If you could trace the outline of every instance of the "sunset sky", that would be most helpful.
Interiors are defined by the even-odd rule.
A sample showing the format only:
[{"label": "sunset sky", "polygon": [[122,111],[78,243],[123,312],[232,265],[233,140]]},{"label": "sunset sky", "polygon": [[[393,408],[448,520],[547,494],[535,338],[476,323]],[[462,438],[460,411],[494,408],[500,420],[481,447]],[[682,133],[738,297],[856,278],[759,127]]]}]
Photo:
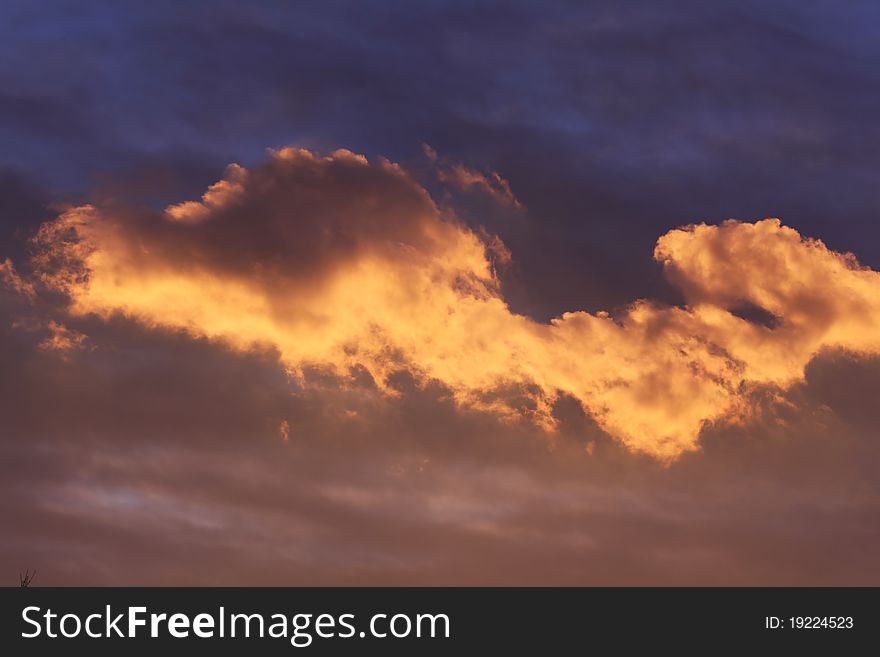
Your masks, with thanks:
[{"label": "sunset sky", "polygon": [[5,2],[0,10],[0,442],[0,581],[14,585],[19,571],[38,569],[36,585],[828,585],[880,585],[880,122],[880,8],[870,2],[600,2],[570,3],[154,2]]}]

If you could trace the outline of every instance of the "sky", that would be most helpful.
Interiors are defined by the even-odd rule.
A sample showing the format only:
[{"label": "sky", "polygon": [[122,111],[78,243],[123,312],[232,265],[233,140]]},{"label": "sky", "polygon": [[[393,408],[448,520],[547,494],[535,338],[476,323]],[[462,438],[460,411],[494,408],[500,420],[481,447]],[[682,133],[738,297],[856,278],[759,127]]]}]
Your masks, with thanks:
[{"label": "sky", "polygon": [[870,2],[506,2],[49,2],[0,4],[0,490],[0,581],[15,585],[17,572],[37,568],[37,585],[879,585],[880,536],[880,272],[880,126],[880,8]]}]

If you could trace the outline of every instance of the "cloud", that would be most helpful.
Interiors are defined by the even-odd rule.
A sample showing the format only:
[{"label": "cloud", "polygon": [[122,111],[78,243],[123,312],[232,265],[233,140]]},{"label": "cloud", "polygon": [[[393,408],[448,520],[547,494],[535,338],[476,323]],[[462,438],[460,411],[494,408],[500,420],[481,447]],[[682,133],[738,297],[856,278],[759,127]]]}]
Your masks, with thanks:
[{"label": "cloud", "polygon": [[50,351],[55,351],[64,354],[72,350],[83,349],[87,347],[88,338],[85,334],[69,328],[51,319],[47,326],[49,334],[44,340],[39,343],[39,348]]},{"label": "cloud", "polygon": [[[487,195],[503,206],[509,206],[515,208],[522,208],[522,204],[513,193],[508,181],[495,171],[486,173],[457,164],[446,167],[440,167],[437,174],[439,180],[460,191],[467,192],[475,190]],[[436,161],[436,153],[426,145],[425,149],[428,158]]]},{"label": "cloud", "polygon": [[[383,392],[361,368],[343,385],[328,373],[304,367],[301,380],[288,380],[277,347],[238,349],[185,328],[159,330],[139,317],[66,313],[47,304],[39,283],[37,300],[13,293],[0,295],[0,519],[11,530],[0,537],[0,562],[23,567],[37,567],[41,585],[142,585],[512,584],[605,585],[762,584],[863,585],[880,582],[876,556],[880,442],[875,439],[879,412],[872,400],[880,378],[880,359],[838,350],[820,352],[784,396],[768,385],[749,393],[750,423],[706,425],[698,449],[667,464],[633,452],[601,431],[570,394],[557,399],[551,412],[557,427],[552,441],[527,422],[501,423],[492,415],[458,403],[449,387],[405,369],[389,376]],[[40,347],[53,320],[89,338],[95,349],[70,349],[63,358]],[[488,399],[526,408],[533,390],[509,383]],[[15,321],[29,312],[34,330],[20,330]]]},{"label": "cloud", "polygon": [[11,259],[7,258],[0,262],[0,284],[9,291],[26,298],[31,299],[35,296],[35,292],[32,283],[26,280],[17,272]]},{"label": "cloud", "polygon": [[[880,348],[880,336],[875,329],[880,318],[880,274],[860,266],[854,255],[831,252],[821,241],[803,238],[794,230],[773,219],[750,224],[727,222],[718,227],[698,226],[671,232],[659,240],[654,256],[664,264],[667,273],[683,292],[695,316],[702,320],[704,334],[724,346],[745,366],[744,380],[785,385],[803,378],[803,368],[821,349],[842,348],[874,355]],[[728,314],[719,313],[720,309],[736,309],[742,302],[762,310],[774,318],[773,327],[754,325],[736,331],[730,326],[740,324]]]},{"label": "cloud", "polygon": [[[318,369],[346,381],[365,371],[382,391],[394,396],[394,374],[405,369],[420,386],[439,381],[459,407],[487,411],[509,421],[525,416],[551,432],[558,425],[553,408],[562,395],[575,398],[603,430],[633,450],[669,460],[697,447],[701,430],[716,423],[746,422],[754,412],[753,394],[760,387],[785,389],[802,380],[805,366],[826,348],[840,348],[867,354],[880,352],[880,339],[872,329],[880,318],[880,275],[773,220],[693,226],[671,231],[658,240],[654,256],[688,300],[685,307],[669,307],[646,300],[635,301],[620,314],[568,312],[545,324],[509,310],[490,254],[503,251],[496,239],[465,225],[441,206],[401,167],[383,159],[375,163],[344,149],[323,157],[303,149],[273,150],[267,163],[250,170],[236,165],[199,200],[171,206],[164,212],[120,207],[77,206],[40,228],[34,265],[42,284],[69,295],[71,316],[128,317],[146,326],[183,331],[193,337],[211,339],[239,352],[260,348],[274,349],[290,375],[302,381],[309,370]],[[742,312],[744,304],[772,317],[772,322],[755,321]]]},{"label": "cloud", "polygon": [[[397,385],[404,394],[393,398],[367,387],[353,390],[287,383],[271,352],[240,353],[179,333],[153,331],[123,319],[80,318],[77,325],[102,343],[103,350],[74,352],[66,362],[36,349],[37,336],[10,330],[6,321],[0,322],[2,436],[0,442],[0,516],[11,529],[0,538],[0,562],[16,565],[39,567],[41,585],[107,585],[547,584],[862,584],[880,582],[877,564],[878,443],[873,437],[878,416],[869,394],[880,375],[880,362],[820,357],[806,385],[792,389],[799,408],[780,407],[756,426],[709,429],[704,448],[664,467],[600,437],[592,456],[582,450],[585,425],[572,418],[561,426],[552,449],[525,425],[502,426],[487,415],[456,408],[439,388]],[[860,403],[837,414],[824,407],[857,371],[866,391]],[[288,423],[289,441],[278,435],[281,418]],[[866,432],[848,423],[851,419],[866,423]]]}]

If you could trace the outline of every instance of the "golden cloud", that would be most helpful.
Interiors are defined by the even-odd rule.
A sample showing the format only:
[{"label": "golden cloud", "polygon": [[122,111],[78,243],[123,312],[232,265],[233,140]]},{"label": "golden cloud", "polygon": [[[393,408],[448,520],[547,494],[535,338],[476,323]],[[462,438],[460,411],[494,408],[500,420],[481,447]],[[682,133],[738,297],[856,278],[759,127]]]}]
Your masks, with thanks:
[{"label": "golden cloud", "polygon": [[456,163],[447,169],[442,168],[438,169],[438,177],[441,181],[451,185],[456,188],[463,190],[477,189],[493,198],[502,205],[508,205],[520,209],[522,205],[512,192],[509,182],[496,172],[492,171],[487,174]]},{"label": "golden cloud", "polygon": [[[44,284],[69,294],[71,315],[124,315],[148,326],[183,330],[242,351],[269,344],[294,376],[313,366],[346,378],[354,368],[365,368],[387,394],[396,394],[386,382],[390,374],[405,367],[420,381],[439,380],[451,391],[457,403],[510,418],[523,412],[504,390],[529,399],[529,413],[537,424],[553,430],[553,402],[562,394],[574,396],[605,430],[630,448],[668,460],[696,447],[705,423],[740,420],[749,414],[749,393],[756,386],[788,387],[802,378],[806,364],[823,349],[833,347],[868,353],[880,352],[880,274],[860,267],[853,256],[836,253],[771,219],[752,224],[729,221],[719,226],[698,225],[671,231],[659,239],[654,255],[687,299],[686,307],[667,307],[642,299],[621,314],[569,312],[545,324],[510,311],[492,266],[492,252],[504,252],[503,244],[467,227],[442,210],[403,168],[385,160],[375,163],[343,149],[323,158],[303,149],[275,150],[267,163],[250,171],[236,165],[199,200],[171,206],[162,214],[84,206],[71,209],[40,229],[34,266]],[[762,310],[773,322],[749,321],[738,309],[746,305]]]},{"label": "golden cloud", "polygon": [[26,280],[19,275],[10,259],[8,258],[0,262],[0,286],[17,295],[30,299],[34,298],[35,292],[32,283]]}]

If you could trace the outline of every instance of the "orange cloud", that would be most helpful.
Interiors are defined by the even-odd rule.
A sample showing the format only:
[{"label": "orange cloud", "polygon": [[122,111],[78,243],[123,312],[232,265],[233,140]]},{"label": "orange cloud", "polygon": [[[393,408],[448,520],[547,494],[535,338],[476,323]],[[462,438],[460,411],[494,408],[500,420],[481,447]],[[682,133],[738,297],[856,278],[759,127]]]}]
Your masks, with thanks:
[{"label": "orange cloud", "polygon": [[[488,251],[503,248],[444,213],[403,168],[384,160],[374,163],[343,149],[323,158],[303,149],[281,149],[253,171],[234,165],[200,200],[169,207],[164,213],[110,210],[87,206],[71,209],[40,229],[35,267],[44,283],[69,295],[72,315],[125,315],[148,326],[181,330],[241,350],[270,345],[294,377],[315,366],[345,378],[356,368],[365,368],[387,394],[396,394],[386,379],[403,367],[421,381],[440,380],[459,403],[510,418],[523,413],[522,398],[534,422],[553,430],[553,403],[562,393],[575,397],[604,430],[632,449],[668,460],[696,447],[704,424],[748,417],[750,391],[756,386],[786,387],[802,378],[806,364],[824,348],[834,347],[869,353],[880,351],[876,328],[880,319],[880,275],[772,220],[681,228],[660,237],[654,256],[687,297],[687,307],[664,307],[646,300],[635,301],[622,316],[572,311],[544,324],[510,311],[504,300]],[[775,317],[771,325],[746,320],[738,310],[745,303]]]},{"label": "orange cloud", "polygon": [[71,329],[53,320],[47,324],[47,328],[49,335],[38,344],[38,348],[48,351],[60,352],[62,355],[66,352],[86,348],[88,340],[87,335]]},{"label": "orange cloud", "polygon": [[502,204],[519,208],[523,206],[512,192],[509,182],[496,172],[492,171],[486,174],[456,163],[447,169],[440,169],[438,175],[440,180],[462,190],[476,189],[490,196]]},{"label": "orange cloud", "polygon": [[0,284],[9,291],[27,298],[34,298],[35,292],[32,283],[26,280],[19,275],[10,259],[8,258],[0,262]]}]

